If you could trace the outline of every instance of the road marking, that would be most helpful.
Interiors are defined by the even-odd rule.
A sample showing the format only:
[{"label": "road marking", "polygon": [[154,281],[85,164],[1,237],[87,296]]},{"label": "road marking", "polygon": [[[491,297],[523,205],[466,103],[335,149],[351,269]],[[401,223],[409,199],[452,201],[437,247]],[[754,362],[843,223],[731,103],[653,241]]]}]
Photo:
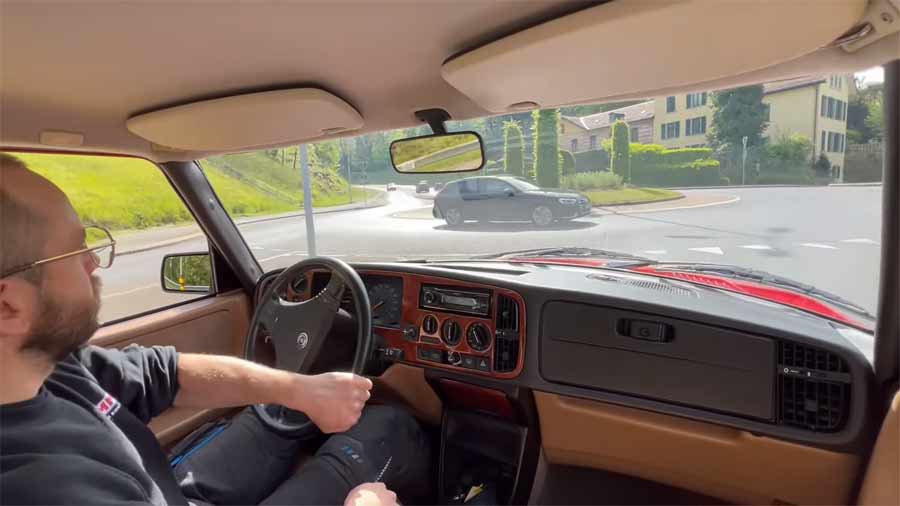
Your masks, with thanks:
[{"label": "road marking", "polygon": [[701,247],[699,248],[687,248],[691,251],[695,251],[719,255],[724,255],[723,250],[719,247]]},{"label": "road marking", "polygon": [[283,252],[288,251],[287,249],[273,248],[272,251],[277,252]]},{"label": "road marking", "polygon": [[[622,215],[629,214],[637,214],[678,210],[699,208],[730,204],[741,200],[740,196],[734,196],[727,200],[699,204],[667,207],[661,207],[656,209],[652,209],[616,210],[610,206],[598,206],[594,208],[604,211],[609,214],[618,214]],[[644,205],[651,205],[654,203],[650,203],[646,204],[635,204],[635,206]]]},{"label": "road marking", "polygon": [[757,244],[753,244],[749,245],[744,245],[738,246],[741,248],[755,250],[771,250],[775,248],[770,247],[772,246]]},{"label": "road marking", "polygon": [[646,250],[642,252],[646,254],[657,255],[663,255],[667,253],[667,251],[665,250]]},{"label": "road marking", "polygon": [[864,244],[877,245],[881,244],[868,238],[856,238],[852,239],[844,239],[839,242],[848,243]]},{"label": "road marking", "polygon": [[825,249],[835,250],[838,249],[837,247],[825,244],[815,243],[802,243],[799,245],[812,248]]},{"label": "road marking", "polygon": [[140,291],[149,289],[154,288],[160,287],[159,283],[151,284],[127,290],[123,291],[106,294],[102,294],[101,297],[103,299],[121,296],[126,295]]},{"label": "road marking", "polygon": [[263,250],[266,249],[260,246],[252,245],[251,245],[251,250]]}]

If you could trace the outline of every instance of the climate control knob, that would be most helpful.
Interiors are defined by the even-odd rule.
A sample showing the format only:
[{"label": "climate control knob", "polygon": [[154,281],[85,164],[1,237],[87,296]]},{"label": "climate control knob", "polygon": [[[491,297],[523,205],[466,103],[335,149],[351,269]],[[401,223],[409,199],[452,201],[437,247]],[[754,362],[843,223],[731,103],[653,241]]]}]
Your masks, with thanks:
[{"label": "climate control knob", "polygon": [[479,323],[475,323],[470,326],[467,333],[467,345],[475,351],[479,351],[479,352],[487,350],[491,344],[491,334],[489,329],[486,325]]},{"label": "climate control knob", "polygon": [[439,323],[437,318],[433,315],[427,315],[424,319],[422,325],[422,330],[427,334],[434,335],[438,330]]},{"label": "climate control knob", "polygon": [[462,335],[460,324],[453,320],[448,320],[444,322],[441,331],[441,337],[445,344],[449,346],[456,346],[460,342]]}]

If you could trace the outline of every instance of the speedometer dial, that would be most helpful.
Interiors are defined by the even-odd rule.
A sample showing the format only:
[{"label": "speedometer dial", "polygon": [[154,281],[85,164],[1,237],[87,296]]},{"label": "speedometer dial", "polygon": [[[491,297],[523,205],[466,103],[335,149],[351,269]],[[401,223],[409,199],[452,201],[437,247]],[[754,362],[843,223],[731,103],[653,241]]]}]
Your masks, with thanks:
[{"label": "speedometer dial", "polygon": [[402,285],[398,285],[383,281],[377,282],[369,286],[368,293],[372,309],[373,324],[379,326],[397,326],[400,322],[402,311]]}]

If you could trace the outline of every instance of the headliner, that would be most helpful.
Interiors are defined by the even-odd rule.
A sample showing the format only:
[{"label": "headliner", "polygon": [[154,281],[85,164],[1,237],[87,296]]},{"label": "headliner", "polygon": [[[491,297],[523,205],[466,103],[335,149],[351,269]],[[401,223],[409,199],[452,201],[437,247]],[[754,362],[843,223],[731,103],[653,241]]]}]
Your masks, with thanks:
[{"label": "headliner", "polygon": [[[195,159],[211,153],[158,151],[125,128],[125,120],[137,114],[197,100],[247,92],[305,86],[321,87],[345,99],[359,111],[365,122],[363,128],[347,135],[418,125],[413,112],[435,107],[446,109],[455,120],[491,114],[442,79],[441,66],[449,58],[530,26],[590,6],[593,2],[554,0],[504,2],[437,0],[423,1],[315,2],[302,0],[282,2],[162,2],[147,0],[128,2],[52,2],[2,0],[0,100],[2,146],[9,148],[58,149],[39,144],[43,129],[84,133],[84,145],[75,150],[136,155],[159,161]],[[744,75],[708,85],[733,85],[807,74],[811,67],[789,63],[766,74]],[[885,61],[885,40],[879,56],[853,59],[858,68]],[[822,55],[824,63],[837,64],[844,60],[835,51]],[[604,101],[627,97],[596,97]]]}]

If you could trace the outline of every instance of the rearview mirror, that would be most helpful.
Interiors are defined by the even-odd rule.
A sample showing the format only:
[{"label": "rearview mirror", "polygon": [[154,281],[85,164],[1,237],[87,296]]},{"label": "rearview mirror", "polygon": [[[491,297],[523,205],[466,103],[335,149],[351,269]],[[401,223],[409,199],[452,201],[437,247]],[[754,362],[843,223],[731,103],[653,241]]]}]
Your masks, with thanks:
[{"label": "rearview mirror", "polygon": [[396,171],[402,173],[445,173],[464,172],[480,170],[485,162],[482,138],[475,132],[455,133],[432,135],[396,140],[390,145],[390,151],[392,163]]},{"label": "rearview mirror", "polygon": [[185,253],[165,255],[162,262],[161,281],[163,291],[173,293],[210,293],[212,285],[212,269],[209,253]]}]

